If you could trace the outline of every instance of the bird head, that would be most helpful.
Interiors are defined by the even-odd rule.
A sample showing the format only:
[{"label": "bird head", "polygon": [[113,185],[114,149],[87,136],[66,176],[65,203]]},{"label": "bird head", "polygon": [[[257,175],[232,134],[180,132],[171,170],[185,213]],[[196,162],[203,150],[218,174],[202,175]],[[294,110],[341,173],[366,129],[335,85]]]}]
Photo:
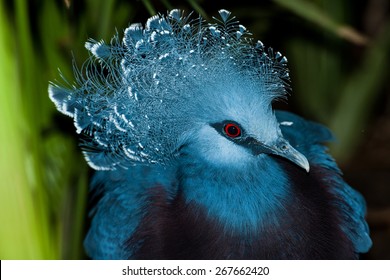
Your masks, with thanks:
[{"label": "bird head", "polygon": [[[209,163],[224,167],[239,167],[255,161],[257,162],[269,156],[278,156],[290,161],[309,171],[309,164],[306,158],[289,144],[284,138],[280,129],[280,125],[275,116],[269,99],[263,98],[262,93],[258,89],[258,85],[254,85],[249,81],[245,81],[245,77],[230,77],[224,81],[214,86],[210,80],[211,89],[204,85],[203,88],[209,98],[198,104],[199,115],[196,120],[182,136],[180,143],[185,147],[186,153],[193,157],[200,157]],[[211,100],[210,95],[215,95]]]},{"label": "bird head", "polygon": [[309,171],[309,164],[306,158],[296,150],[284,139],[272,108],[272,101],[286,96],[289,78],[286,58],[270,49],[266,49],[260,41],[254,42],[247,30],[226,10],[219,10],[220,18],[214,18],[214,23],[208,23],[200,18],[192,19],[179,10],[173,10],[167,15],[158,15],[150,18],[145,25],[133,24],[126,29],[122,41],[117,34],[109,44],[91,40],[85,44],[91,55],[80,70],[75,68],[76,82],[67,87],[51,84],[49,89],[50,97],[60,111],[74,118],[77,131],[83,135],[82,142],[83,152],[90,166],[98,170],[107,170],[139,164],[170,164],[179,160],[184,155],[201,159],[216,165],[236,166],[255,161],[270,155],[281,157]]}]

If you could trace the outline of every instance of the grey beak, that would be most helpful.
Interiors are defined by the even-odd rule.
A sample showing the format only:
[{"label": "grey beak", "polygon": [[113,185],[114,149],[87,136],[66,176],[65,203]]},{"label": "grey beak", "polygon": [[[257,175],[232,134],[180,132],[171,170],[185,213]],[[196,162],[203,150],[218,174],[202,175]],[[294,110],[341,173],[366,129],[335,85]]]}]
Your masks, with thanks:
[{"label": "grey beak", "polygon": [[295,149],[283,138],[279,138],[277,142],[273,145],[266,145],[262,143],[256,143],[256,148],[253,149],[256,154],[265,153],[270,154],[277,155],[286,159],[294,163],[308,172],[310,171],[310,165],[306,157]]},{"label": "grey beak", "polygon": [[280,147],[276,147],[272,150],[274,154],[282,157],[294,163],[304,169],[308,172],[310,171],[310,165],[306,157],[295,149],[287,142],[285,141]]}]

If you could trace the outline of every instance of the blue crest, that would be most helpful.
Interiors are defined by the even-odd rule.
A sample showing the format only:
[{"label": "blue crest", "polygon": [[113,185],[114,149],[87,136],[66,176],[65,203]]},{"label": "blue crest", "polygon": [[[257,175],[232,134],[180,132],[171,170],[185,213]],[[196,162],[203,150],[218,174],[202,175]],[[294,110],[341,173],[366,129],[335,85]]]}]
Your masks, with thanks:
[{"label": "blue crest", "polygon": [[[141,24],[132,24],[126,29],[122,41],[117,34],[112,39],[109,45],[102,41],[89,40],[85,45],[92,55],[80,69],[75,68],[76,81],[70,88],[52,83],[49,88],[50,96],[59,111],[74,118],[74,122],[77,132],[85,136],[82,142],[83,152],[91,167],[98,170],[109,170],[141,163],[168,163],[175,158],[178,142],[186,128],[207,117],[206,107],[215,102],[223,93],[221,87],[229,83],[234,87],[246,88],[247,94],[257,95],[268,107],[272,100],[285,95],[289,77],[285,57],[271,49],[266,50],[261,42],[253,42],[249,32],[225,10],[219,10],[220,18],[214,18],[215,22],[207,23],[201,18],[192,19],[179,10],[173,10],[166,15],[157,15],[148,19],[144,28]],[[209,94],[216,91],[221,93]]]}]

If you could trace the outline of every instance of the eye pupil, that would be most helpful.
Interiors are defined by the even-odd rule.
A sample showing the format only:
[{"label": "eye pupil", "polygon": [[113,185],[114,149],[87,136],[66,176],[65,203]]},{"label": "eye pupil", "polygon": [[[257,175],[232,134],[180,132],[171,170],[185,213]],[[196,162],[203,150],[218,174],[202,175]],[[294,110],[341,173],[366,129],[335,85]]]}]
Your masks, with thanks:
[{"label": "eye pupil", "polygon": [[230,138],[235,138],[240,136],[241,134],[241,130],[239,126],[235,124],[231,123],[225,125],[224,130],[227,136],[232,137]]}]

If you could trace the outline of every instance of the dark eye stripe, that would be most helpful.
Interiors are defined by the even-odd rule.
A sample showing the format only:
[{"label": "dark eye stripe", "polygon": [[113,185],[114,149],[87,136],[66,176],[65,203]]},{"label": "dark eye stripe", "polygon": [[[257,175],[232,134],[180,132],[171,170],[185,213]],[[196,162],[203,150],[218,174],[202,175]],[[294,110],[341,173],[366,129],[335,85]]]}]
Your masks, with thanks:
[{"label": "dark eye stripe", "polygon": [[210,124],[210,126],[216,129],[216,131],[229,140],[251,151],[253,155],[258,155],[262,153],[270,153],[270,149],[256,139],[246,134],[245,130],[236,122],[229,120],[223,121],[224,122]]}]

